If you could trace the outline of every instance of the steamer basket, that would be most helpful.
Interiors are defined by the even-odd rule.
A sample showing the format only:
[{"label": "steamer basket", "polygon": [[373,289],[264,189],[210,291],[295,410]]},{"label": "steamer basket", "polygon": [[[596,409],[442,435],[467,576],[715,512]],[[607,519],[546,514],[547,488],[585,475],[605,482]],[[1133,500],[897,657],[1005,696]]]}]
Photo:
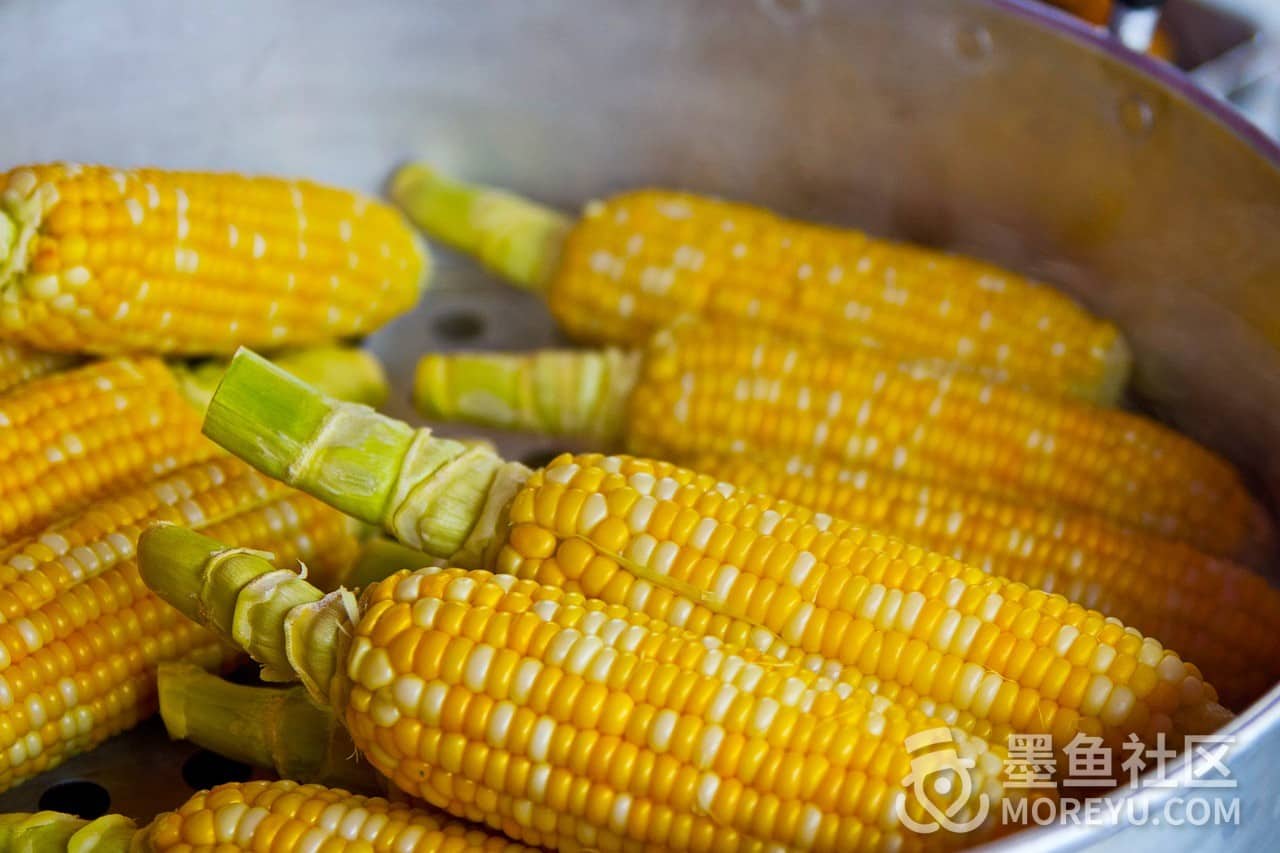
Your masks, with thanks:
[{"label": "steamer basket", "polygon": [[[0,163],[60,159],[288,173],[376,191],[397,162],[420,155],[457,174],[500,184],[567,208],[620,188],[653,182],[765,203],[783,211],[976,254],[1053,281],[1124,327],[1137,353],[1135,401],[1233,457],[1274,507],[1280,486],[1280,151],[1238,117],[1158,62],[1130,55],[1061,13],[1013,0],[534,0],[505,3],[315,0],[192,2],[129,0],[93,6],[68,0],[0,4],[0,89],[8,121],[0,140]],[[1280,820],[1280,691],[1276,689],[1234,721],[1228,764],[1239,787],[1218,793],[1242,801],[1238,827],[1058,827],[1023,833],[994,846],[1007,850],[1269,848]],[[490,281],[461,259],[437,250],[438,276],[420,309],[370,340],[398,383],[393,412],[408,415],[408,381],[418,352],[459,346],[524,348],[556,341],[551,322],[533,298]],[[181,802],[196,787],[243,773],[169,742],[154,722],[0,797],[0,809],[77,808],[106,792],[112,808],[142,818]],[[555,445],[503,438],[503,449],[522,458],[543,458]],[[1133,794],[1153,807],[1188,792],[1165,788]]]}]

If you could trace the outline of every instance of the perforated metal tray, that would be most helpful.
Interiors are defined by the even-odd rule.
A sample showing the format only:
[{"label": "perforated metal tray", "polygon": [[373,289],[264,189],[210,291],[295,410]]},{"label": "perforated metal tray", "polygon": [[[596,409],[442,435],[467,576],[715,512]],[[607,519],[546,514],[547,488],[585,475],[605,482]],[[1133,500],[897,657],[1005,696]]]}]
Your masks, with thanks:
[{"label": "perforated metal tray", "polygon": [[[486,4],[446,0],[275,0],[122,0],[106,5],[57,0],[0,3],[0,100],[9,119],[0,140],[0,163],[66,159],[297,174],[375,191],[398,160],[425,154],[445,170],[511,187],[567,209],[617,188],[654,183],[737,197],[781,210],[973,253],[1056,282],[1124,327],[1137,352],[1136,390],[1147,406],[1238,460],[1272,498],[1280,492],[1280,149],[1164,64],[1126,54],[1091,28],[1018,0],[549,0]],[[557,340],[538,300],[494,284],[468,264],[439,251],[436,288],[413,313],[370,340],[397,382],[392,412],[405,416],[413,361],[425,349],[464,345],[521,349]],[[1173,828],[1065,828],[1019,835],[995,846],[1013,849],[1266,849],[1274,845],[1280,785],[1280,692],[1274,691],[1237,718],[1231,768],[1240,783],[1242,824],[1201,833]],[[94,787],[56,788],[79,780],[103,786],[113,808],[143,819],[217,778],[149,724],[0,797],[0,809],[106,807]],[[503,440],[509,455],[545,458],[552,443]],[[1141,793],[1148,800],[1178,796],[1176,788]]]}]

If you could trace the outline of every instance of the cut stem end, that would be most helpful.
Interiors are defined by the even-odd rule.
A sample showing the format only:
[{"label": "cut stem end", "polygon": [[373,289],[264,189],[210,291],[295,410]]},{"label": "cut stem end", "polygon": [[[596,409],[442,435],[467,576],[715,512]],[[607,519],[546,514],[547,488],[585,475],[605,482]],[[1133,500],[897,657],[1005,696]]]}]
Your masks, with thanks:
[{"label": "cut stem end", "polygon": [[535,291],[545,291],[555,270],[563,244],[571,227],[571,220],[555,210],[503,191],[450,179],[423,163],[413,163],[400,168],[391,181],[391,194],[412,220],[430,236],[473,256],[490,269],[517,285]]}]

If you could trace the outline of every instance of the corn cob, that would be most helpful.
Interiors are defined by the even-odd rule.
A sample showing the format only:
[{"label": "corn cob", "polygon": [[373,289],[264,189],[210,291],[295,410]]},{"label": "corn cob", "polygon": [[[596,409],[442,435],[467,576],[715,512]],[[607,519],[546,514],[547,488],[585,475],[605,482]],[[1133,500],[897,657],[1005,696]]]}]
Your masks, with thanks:
[{"label": "corn cob", "polygon": [[[623,849],[627,844],[674,850],[765,849],[765,844],[823,850],[912,848],[924,846],[901,827],[896,796],[911,760],[903,743],[921,720],[802,669],[777,662],[766,668],[749,652],[548,586],[481,571],[430,568],[394,576],[368,589],[362,608],[341,591],[325,596],[295,576],[275,569],[261,554],[225,547],[193,531],[160,526],[147,531],[139,550],[147,582],[187,613],[232,636],[273,674],[294,672],[317,700],[333,706],[370,762],[401,789],[461,817],[484,822],[529,844],[567,849]],[[959,744],[974,761],[973,790],[954,806],[960,822],[974,818],[979,794],[1002,798],[1000,757],[967,738]]]},{"label": "corn cob", "polygon": [[29,381],[65,368],[74,363],[74,356],[64,354],[39,352],[17,344],[0,341],[0,394]]},{"label": "corn cob", "polygon": [[696,314],[722,327],[752,323],[786,335],[827,343],[878,348],[895,357],[929,359],[967,365],[993,378],[1011,380],[1046,392],[1112,404],[1122,390],[1130,367],[1127,346],[1115,327],[1088,314],[1063,294],[1011,272],[975,260],[877,239],[861,233],[785,220],[760,209],[674,192],[647,189],[588,205],[584,216],[572,225],[562,215],[501,192],[457,183],[420,165],[410,165],[395,178],[392,193],[414,221],[434,237],[479,257],[485,264],[519,285],[544,293],[553,314],[572,337],[591,342],[637,346],[679,317]]},{"label": "corn cob", "polygon": [[[823,456],[1048,507],[1061,506],[1105,516],[1125,525],[1188,542],[1207,552],[1259,562],[1272,546],[1269,522],[1229,463],[1161,425],[1132,414],[1026,394],[1013,387],[911,363],[891,361],[869,351],[839,350],[777,338],[749,329],[710,329],[705,325],[679,324],[658,334],[644,353],[593,352],[516,355],[497,353],[425,357],[419,368],[414,397],[423,414],[546,430],[595,424],[624,426],[624,435],[591,434],[598,442],[622,439],[630,452],[662,458],[686,458],[701,453]],[[551,417],[544,414],[558,397],[562,411]]]},{"label": "corn cob", "polygon": [[[1280,624],[1280,594],[1256,573],[1229,561],[1203,554],[1185,544],[1153,537],[1086,514],[1044,509],[955,487],[930,484],[881,469],[843,467],[830,461],[755,457],[702,455],[689,460],[689,467],[722,479],[748,491],[762,493],[903,539],[1029,586],[1058,593],[1083,606],[1109,614],[1176,649],[1203,671],[1229,708],[1243,708],[1280,680],[1280,639],[1269,626]],[[1220,614],[1219,618],[1204,620],[1204,613]]]},{"label": "corn cob", "polygon": [[257,853],[484,853],[533,853],[527,847],[425,808],[354,795],[340,789],[282,781],[231,782],[196,794],[175,811],[163,813],[141,829],[124,815],[108,815],[91,821],[55,812],[0,814],[0,851],[51,853],[225,853],[236,850]]},{"label": "corn cob", "polygon": [[426,259],[414,235],[395,211],[366,197],[306,182],[222,174],[51,164],[19,167],[0,175],[0,327],[7,338],[47,350],[102,353],[155,352],[192,355],[232,353],[238,345],[269,347],[319,343],[370,332],[417,303]]},{"label": "corn cob", "polygon": [[155,707],[154,667],[163,660],[185,660],[212,667],[229,654],[211,635],[150,594],[139,575],[133,553],[142,528],[154,521],[171,521],[207,530],[234,542],[277,549],[283,559],[307,561],[317,582],[331,586],[356,553],[353,522],[321,504],[268,480],[223,453],[126,493],[101,501],[32,538],[12,544],[0,558],[0,789],[5,789],[99,743],[148,715]]},{"label": "corn cob", "polygon": [[[220,377],[223,362],[188,369],[149,358],[120,358],[98,362],[32,382],[0,397],[0,544],[35,531],[95,499],[211,456],[217,449],[200,435],[200,412]],[[324,348],[282,356],[281,363],[344,395],[366,402],[379,403],[386,384],[377,362],[365,352],[350,349]],[[332,366],[330,370],[319,369],[318,361]]]},{"label": "corn cob", "polygon": [[564,456],[537,473],[350,404],[331,401],[246,351],[235,359],[207,411],[206,434],[260,469],[387,531],[408,545],[458,565],[494,569],[629,607],[688,630],[786,658],[789,649],[838,663],[874,680],[900,703],[908,691],[935,703],[949,703],[987,726],[1050,733],[1062,744],[1081,731],[1115,746],[1132,733],[1146,743],[1214,729],[1229,717],[1196,667],[1155,641],[1096,611],[808,510],[663,463],[622,457]]}]

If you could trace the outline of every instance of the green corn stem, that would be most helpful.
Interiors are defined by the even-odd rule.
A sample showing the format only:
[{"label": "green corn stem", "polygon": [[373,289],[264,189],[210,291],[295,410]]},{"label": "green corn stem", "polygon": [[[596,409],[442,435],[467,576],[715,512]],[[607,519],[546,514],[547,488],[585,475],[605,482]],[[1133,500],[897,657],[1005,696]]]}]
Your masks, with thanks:
[{"label": "green corn stem", "polygon": [[556,268],[563,244],[571,227],[569,218],[554,210],[501,190],[464,183],[440,174],[426,164],[414,163],[401,168],[391,182],[391,195],[413,221],[431,237],[473,256],[488,268],[517,285],[535,291],[545,291]]},{"label": "green corn stem", "polygon": [[417,549],[409,547],[383,536],[378,536],[368,540],[362,547],[360,555],[345,579],[345,585],[359,590],[403,570],[413,570],[439,562],[438,560]]},{"label": "green corn stem", "polygon": [[426,417],[439,420],[458,421],[565,436],[574,436],[612,445],[620,441],[629,398],[637,380],[641,359],[640,352],[610,348],[595,350],[545,350],[532,353],[471,353],[429,354],[420,360],[415,376],[414,399],[416,407]]},{"label": "green corn stem", "polygon": [[367,762],[358,761],[354,744],[331,710],[315,704],[304,688],[258,687],[234,684],[190,664],[168,663],[158,669],[160,715],[171,738],[186,740],[227,758],[272,771],[283,778],[341,788],[355,792],[377,795],[386,792],[380,777]]},{"label": "green corn stem", "polygon": [[300,681],[318,702],[334,705],[344,688],[339,665],[358,614],[354,596],[344,588],[325,594],[294,572],[275,568],[268,553],[230,547],[183,527],[161,523],[145,530],[138,544],[139,567],[146,585],[187,616],[227,638],[261,664],[264,680]]},{"label": "green corn stem", "polygon": [[0,853],[103,853],[143,853],[152,849],[144,831],[140,832],[134,822],[120,815],[109,815],[90,820],[51,811],[32,813],[16,813],[0,815]]},{"label": "green corn stem", "polygon": [[[385,402],[389,388],[385,373],[380,363],[373,354],[361,348],[335,345],[320,346],[287,350],[272,357],[273,363],[304,381],[339,399],[376,406]],[[206,409],[227,369],[228,362],[224,359],[209,359],[189,364],[177,363],[170,366],[184,394],[191,403],[202,411]]]},{"label": "green corn stem", "polygon": [[213,440],[262,471],[371,524],[380,525],[402,543],[464,568],[485,566],[496,548],[507,504],[530,473],[524,466],[504,461],[487,448],[436,437],[427,429],[416,429],[364,406],[333,400],[249,351],[241,351],[233,360],[206,413],[204,432]]}]

